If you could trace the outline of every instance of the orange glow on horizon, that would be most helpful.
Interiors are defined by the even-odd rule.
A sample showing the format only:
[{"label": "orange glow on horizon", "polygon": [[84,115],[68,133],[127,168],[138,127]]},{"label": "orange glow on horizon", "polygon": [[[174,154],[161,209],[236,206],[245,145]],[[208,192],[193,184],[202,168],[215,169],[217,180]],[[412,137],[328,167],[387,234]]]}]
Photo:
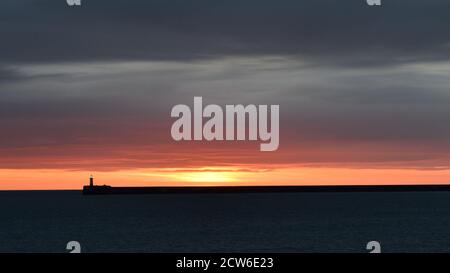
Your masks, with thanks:
[{"label": "orange glow on horizon", "polygon": [[[450,169],[427,170],[405,169],[370,169],[297,167],[264,170],[254,169],[218,168],[174,169],[137,169],[107,172],[93,172],[96,185],[129,186],[187,186],[228,185],[355,185],[360,184],[364,185],[371,184],[450,184]],[[44,170],[26,169],[22,170],[10,169],[2,169],[0,173],[0,190],[49,190],[80,189],[88,183],[88,179],[91,172],[85,171],[61,170],[54,170],[50,169]]]}]

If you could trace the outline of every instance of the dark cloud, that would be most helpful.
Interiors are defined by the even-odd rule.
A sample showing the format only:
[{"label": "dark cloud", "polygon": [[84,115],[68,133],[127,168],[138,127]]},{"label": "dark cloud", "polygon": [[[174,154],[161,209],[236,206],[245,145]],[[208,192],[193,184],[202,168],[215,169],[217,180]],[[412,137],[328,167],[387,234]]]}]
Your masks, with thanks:
[{"label": "dark cloud", "polygon": [[[0,168],[90,168],[93,164],[100,168],[165,167],[246,164],[300,164],[430,168],[437,166],[448,166],[450,150],[450,95],[448,91],[450,67],[450,0],[397,0],[383,1],[383,7],[368,7],[363,0],[293,0],[277,1],[255,0],[176,0],[83,0],[83,7],[68,8],[63,0],[2,0],[0,12],[0,162]],[[230,104],[280,104],[282,121],[280,152],[261,155],[256,144],[209,144],[173,143],[170,137],[170,108],[177,103],[191,104],[194,96],[204,96],[205,103]]]},{"label": "dark cloud", "polygon": [[21,74],[15,70],[0,66],[0,84],[6,82],[12,82],[23,78]]},{"label": "dark cloud", "polygon": [[8,0],[2,2],[0,13],[0,61],[5,62],[38,62],[149,59],[175,60],[213,58],[234,55],[280,55],[304,59],[311,63],[320,63],[346,65],[385,65],[416,61],[450,59],[450,2],[445,0],[396,0],[384,1],[383,7],[369,7],[364,0],[337,1],[333,0],[309,0],[305,1],[291,0],[280,1],[258,0],[236,0],[222,1],[200,0],[189,1],[177,0],[143,0],[139,1],[113,0],[84,0],[82,8],[68,8],[64,1],[43,0],[37,1],[26,1]]}]

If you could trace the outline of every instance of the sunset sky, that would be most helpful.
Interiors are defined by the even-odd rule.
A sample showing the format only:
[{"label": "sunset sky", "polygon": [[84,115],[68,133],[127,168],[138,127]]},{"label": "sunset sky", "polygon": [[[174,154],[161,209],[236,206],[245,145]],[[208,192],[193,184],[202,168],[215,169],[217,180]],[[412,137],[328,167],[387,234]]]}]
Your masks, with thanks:
[{"label": "sunset sky", "polygon": [[[382,7],[368,7],[363,0],[336,1],[330,0],[291,1],[239,0],[218,1],[204,0],[187,1],[163,0],[158,1],[84,0],[82,7],[69,8],[64,1],[44,0],[2,0],[0,12],[0,190],[23,189],[79,189],[93,173],[98,184],[121,185],[277,185],[450,183],[450,1],[428,0],[385,0]],[[280,146],[276,152],[259,152],[259,142],[175,142],[171,136],[171,108],[178,103],[192,106],[194,96],[202,96],[205,104],[280,104]]]}]

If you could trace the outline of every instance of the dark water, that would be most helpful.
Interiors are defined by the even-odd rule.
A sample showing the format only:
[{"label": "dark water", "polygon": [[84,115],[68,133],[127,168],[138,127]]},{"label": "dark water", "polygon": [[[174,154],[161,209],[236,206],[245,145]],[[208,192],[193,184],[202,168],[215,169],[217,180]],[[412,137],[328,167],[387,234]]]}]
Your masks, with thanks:
[{"label": "dark water", "polygon": [[82,196],[80,192],[58,191],[54,192],[0,192],[0,252],[66,252],[66,242],[74,240],[81,242],[83,252],[366,252],[365,248],[367,241],[376,240],[380,242],[383,252],[450,252],[450,193],[443,192],[393,193],[292,193],[270,194],[220,194],[105,196]]}]

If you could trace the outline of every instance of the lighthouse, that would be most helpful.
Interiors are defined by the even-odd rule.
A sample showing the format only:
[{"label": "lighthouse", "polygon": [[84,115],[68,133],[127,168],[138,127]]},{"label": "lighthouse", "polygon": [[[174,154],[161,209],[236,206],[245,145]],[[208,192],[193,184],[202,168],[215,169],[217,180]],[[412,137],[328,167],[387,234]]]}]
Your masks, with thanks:
[{"label": "lighthouse", "polygon": [[90,184],[89,182],[90,187],[93,187],[94,185],[94,179],[93,175],[90,175]]}]

